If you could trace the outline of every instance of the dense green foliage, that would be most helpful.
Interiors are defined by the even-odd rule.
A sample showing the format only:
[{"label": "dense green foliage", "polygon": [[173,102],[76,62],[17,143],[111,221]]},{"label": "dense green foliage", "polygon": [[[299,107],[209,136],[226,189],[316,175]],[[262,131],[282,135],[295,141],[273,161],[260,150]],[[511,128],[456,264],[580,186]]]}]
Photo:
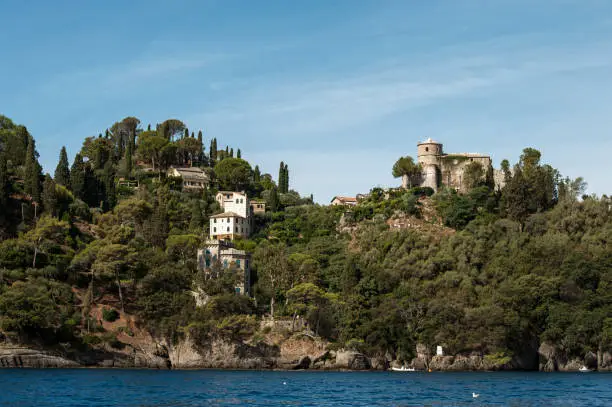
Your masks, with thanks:
[{"label": "dense green foliage", "polygon": [[[200,345],[219,337],[241,342],[258,332],[257,318],[270,313],[279,318],[302,318],[313,332],[336,344],[376,355],[390,354],[404,360],[413,356],[416,344],[443,345],[447,352],[479,352],[496,361],[504,361],[548,341],[569,356],[611,347],[612,343],[612,202],[609,197],[584,196],[585,181],[565,179],[553,168],[540,162],[540,152],[527,148],[514,168],[504,162],[505,186],[499,190],[492,185],[486,170],[472,165],[467,172],[469,191],[463,194],[447,189],[412,188],[408,190],[373,190],[353,208],[319,206],[288,188],[288,166],[281,162],[278,183],[243,159],[239,149],[219,149],[214,138],[206,155],[201,131],[196,138],[178,119],[166,120],[154,130],[141,131],[138,119],[129,117],[113,125],[104,136],[87,138],[69,170],[63,149],[55,178],[41,175],[32,138],[25,129],[0,116],[0,207],[5,218],[0,217],[0,331],[23,340],[74,341],[93,345],[100,329],[92,311],[98,306],[104,321],[122,320],[125,314],[136,316],[140,326],[154,335],[175,340],[188,334]],[[209,279],[197,270],[196,253],[208,233],[208,217],[220,211],[214,194],[221,189],[238,189],[267,202],[267,213],[255,216],[255,230],[249,239],[236,241],[237,248],[252,251],[254,299],[232,294],[236,269],[220,270],[218,279]],[[162,171],[172,165],[200,165],[212,179],[210,187],[198,192],[184,191]],[[404,160],[393,173],[407,174],[415,169]],[[197,308],[195,291],[210,295],[206,304]],[[389,224],[398,219],[415,226],[389,228]],[[20,210],[38,205],[36,212]]]}]

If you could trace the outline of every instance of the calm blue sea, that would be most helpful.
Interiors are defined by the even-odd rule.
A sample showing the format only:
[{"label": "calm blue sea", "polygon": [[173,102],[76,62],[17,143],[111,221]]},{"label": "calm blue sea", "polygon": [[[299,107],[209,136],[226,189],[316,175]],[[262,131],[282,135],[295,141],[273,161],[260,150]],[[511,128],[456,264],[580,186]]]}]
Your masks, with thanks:
[{"label": "calm blue sea", "polygon": [[[449,373],[334,372],[202,371],[104,370],[100,369],[48,370],[6,370],[0,370],[0,406],[240,406],[498,406],[612,406],[612,374],[596,373]],[[472,392],[480,394],[479,398],[473,398]]]}]

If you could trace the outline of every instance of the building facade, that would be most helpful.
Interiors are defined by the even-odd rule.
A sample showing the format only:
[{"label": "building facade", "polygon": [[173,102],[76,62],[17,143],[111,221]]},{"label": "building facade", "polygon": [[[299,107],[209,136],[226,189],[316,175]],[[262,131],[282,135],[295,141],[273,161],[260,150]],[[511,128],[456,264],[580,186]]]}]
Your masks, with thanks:
[{"label": "building facade", "polygon": [[335,206],[339,205],[346,206],[353,206],[357,205],[357,201],[358,202],[356,197],[335,196],[331,201],[331,205]]},{"label": "building facade", "polygon": [[167,176],[181,178],[182,182],[182,186],[183,190],[202,190],[208,186],[209,182],[209,178],[205,171],[200,168],[196,167],[185,167],[175,168],[173,167],[167,170]]},{"label": "building facade", "polygon": [[218,273],[225,272],[236,272],[235,293],[242,295],[250,295],[250,286],[251,274],[250,255],[245,251],[235,249],[233,243],[225,240],[211,239],[206,241],[204,247],[198,250],[197,257],[198,269],[206,274],[206,278],[219,278]]},{"label": "building facade", "polygon": [[477,153],[444,153],[442,144],[429,138],[428,140],[417,144],[417,161],[421,166],[421,173],[418,179],[413,179],[411,184],[405,175],[402,180],[402,185],[405,189],[409,184],[418,185],[425,187],[429,187],[437,191],[439,187],[443,185],[464,192],[468,187],[465,177],[465,170],[470,164],[475,162],[481,165],[484,174],[490,173],[496,183],[496,188],[501,188],[501,185],[497,185],[500,180],[492,166],[492,161],[490,156]]},{"label": "building facade", "polygon": [[250,217],[245,217],[233,212],[224,212],[210,217],[210,235],[211,239],[234,240],[238,237],[243,238],[249,238],[251,226]]}]

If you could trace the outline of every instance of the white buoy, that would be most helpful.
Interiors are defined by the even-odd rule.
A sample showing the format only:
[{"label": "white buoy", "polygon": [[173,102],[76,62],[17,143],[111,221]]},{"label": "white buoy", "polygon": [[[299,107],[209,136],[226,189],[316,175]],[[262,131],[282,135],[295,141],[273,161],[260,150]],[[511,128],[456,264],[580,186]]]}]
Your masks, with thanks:
[{"label": "white buoy", "polygon": [[477,394],[473,392],[472,395],[473,398],[477,398],[481,395],[479,394]]}]

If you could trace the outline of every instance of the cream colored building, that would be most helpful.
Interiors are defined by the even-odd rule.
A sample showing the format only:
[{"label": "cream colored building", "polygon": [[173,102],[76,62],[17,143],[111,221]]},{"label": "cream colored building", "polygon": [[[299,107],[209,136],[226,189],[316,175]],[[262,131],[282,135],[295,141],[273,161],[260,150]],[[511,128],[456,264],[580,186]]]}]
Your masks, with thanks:
[{"label": "cream colored building", "polygon": [[335,206],[338,205],[349,206],[353,206],[357,205],[357,199],[358,198],[354,197],[335,196],[331,201],[331,205]]},{"label": "cream colored building", "polygon": [[221,208],[226,212],[232,212],[236,213],[241,216],[246,218],[250,217],[251,213],[251,209],[250,202],[245,192],[219,191],[215,197]]},{"label": "cream colored building", "polygon": [[211,239],[229,240],[233,240],[237,237],[246,238],[250,235],[250,219],[234,212],[224,212],[210,217],[210,235]]},{"label": "cream colored building", "polygon": [[200,168],[196,167],[173,167],[167,170],[167,176],[172,177],[177,177],[182,179],[183,190],[201,190],[208,186],[209,182],[209,178],[205,171]]}]

